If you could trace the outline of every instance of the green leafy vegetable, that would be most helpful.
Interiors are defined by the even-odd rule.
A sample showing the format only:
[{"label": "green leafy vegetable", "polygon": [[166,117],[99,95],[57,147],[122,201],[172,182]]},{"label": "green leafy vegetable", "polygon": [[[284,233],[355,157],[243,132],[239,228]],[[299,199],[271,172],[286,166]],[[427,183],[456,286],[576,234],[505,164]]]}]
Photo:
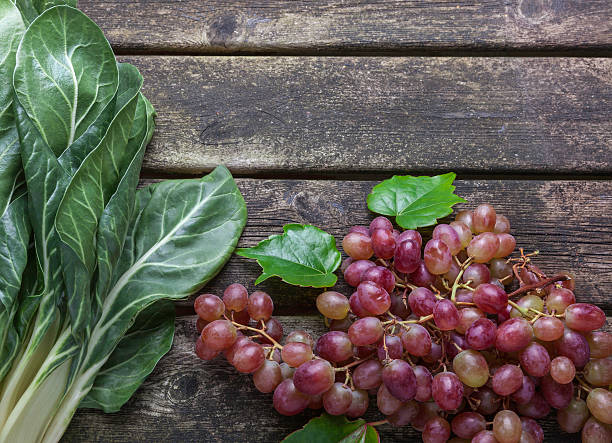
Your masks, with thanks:
[{"label": "green leafy vegetable", "polygon": [[255,247],[238,249],[236,254],[249,258],[256,259],[263,269],[262,275],[254,282],[258,284],[273,276],[277,276],[287,283],[300,286],[325,287],[331,287],[336,283],[337,277],[333,273],[341,263],[341,253],[337,250],[335,238],[316,227],[309,225],[289,224],[284,226],[282,235],[274,235],[261,242]]},{"label": "green leafy vegetable", "polygon": [[8,0],[1,0],[0,5],[0,216],[4,213],[18,184],[21,173],[21,160],[18,135],[14,120],[12,79],[15,66],[15,54],[25,28],[22,18],[16,6]]},{"label": "green leafy vegetable", "polygon": [[431,177],[425,176],[414,177],[410,176],[394,176],[390,179],[384,181],[374,187],[367,198],[368,208],[373,212],[389,216],[396,216],[396,223],[406,229],[415,229],[419,227],[435,224],[438,218],[444,217],[452,212],[452,206],[465,200],[453,193],[456,188],[452,184],[456,176],[453,172]]},{"label": "green leafy vegetable", "polygon": [[138,316],[134,324],[123,337],[96,377],[93,386],[81,403],[79,407],[100,409],[108,413],[118,411],[121,407],[132,395],[152,371],[162,355],[171,349],[174,333],[174,304],[168,300],[160,300],[142,311]]},{"label": "green leafy vegetable", "polygon": [[301,429],[287,436],[282,443],[308,443],[312,442],[323,443],[336,443],[340,442],[347,443],[379,443],[378,433],[374,427],[367,424],[362,418],[351,422],[347,420],[345,416],[334,416],[324,413],[323,415],[312,419]]},{"label": "green leafy vegetable", "polygon": [[132,395],[171,346],[174,330],[174,300],[193,294],[218,273],[233,252],[246,222],[246,206],[230,173],[223,165],[201,179],[165,181],[136,191],[145,149],[153,134],[155,110],[141,92],[142,78],[135,66],[118,64],[100,29],[76,8],[46,1],[19,0],[17,7],[8,0],[0,0],[0,15],[1,35],[11,39],[0,41],[0,100],[0,173],[0,396],[0,443],[19,441],[59,441],[78,405],[116,412]]}]

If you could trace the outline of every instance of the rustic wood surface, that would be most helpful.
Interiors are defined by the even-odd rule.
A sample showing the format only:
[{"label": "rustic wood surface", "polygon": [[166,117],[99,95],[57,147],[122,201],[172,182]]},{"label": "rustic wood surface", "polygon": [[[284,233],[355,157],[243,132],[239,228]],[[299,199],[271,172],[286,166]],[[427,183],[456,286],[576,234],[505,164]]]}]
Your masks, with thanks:
[{"label": "rustic wood surface", "polygon": [[[173,348],[160,362],[151,375],[122,410],[114,414],[105,414],[90,410],[83,410],[75,416],[64,438],[65,442],[79,441],[96,442],[155,442],[159,441],[178,442],[276,442],[304,425],[310,418],[319,415],[319,411],[310,411],[294,417],[283,417],[273,411],[271,395],[259,393],[254,387],[251,376],[238,374],[221,356],[210,362],[203,362],[194,355],[193,347],[198,336],[195,326],[195,317],[182,317],[177,320],[177,326]],[[286,330],[304,329],[315,337],[326,331],[323,322],[319,316],[278,317]],[[421,437],[409,426],[398,428],[385,425],[378,428],[382,442],[403,441],[418,441]],[[546,420],[540,421],[549,442],[579,442],[579,435],[560,433],[553,412]],[[375,408],[375,399],[370,399],[371,407],[365,418],[371,422],[382,418]],[[612,318],[608,317],[608,327],[612,325]]]},{"label": "rustic wood surface", "polygon": [[167,2],[156,0],[80,0],[80,7],[102,27],[115,49],[122,52],[241,53],[338,53],[357,52],[374,53],[447,52],[460,50],[511,51],[522,50],[547,51],[595,49],[609,54],[612,45],[612,10],[607,0],[512,0],[505,1],[427,0],[327,0],[314,2],[305,0],[258,1],[246,0],[221,0],[209,1],[187,0]]},{"label": "rustic wood surface", "polygon": [[148,57],[121,57],[139,67],[145,79],[144,91],[157,109],[157,129],[143,164],[148,173],[202,173],[224,162],[233,172],[244,175],[263,174],[271,177],[312,174],[337,178],[339,172],[350,178],[358,174],[388,174],[392,171],[434,172],[451,170],[473,174],[611,174],[610,149],[612,145],[612,59],[550,58],[322,57]]},{"label": "rustic wood surface", "polygon": [[[333,234],[339,243],[351,225],[367,223],[373,218],[364,201],[375,182],[395,174],[458,171],[457,193],[469,201],[458,208],[489,202],[510,218],[519,246],[542,252],[536,262],[546,272],[569,270],[577,275],[577,299],[597,303],[612,316],[612,223],[612,57],[612,16],[609,0],[421,0],[286,0],[264,1],[242,0],[81,0],[80,8],[101,26],[121,60],[136,64],[145,78],[145,93],[157,109],[157,130],[146,154],[142,185],[164,178],[199,176],[223,162],[233,171],[247,203],[249,218],[239,246],[251,246],[292,222],[315,224]],[[63,440],[67,442],[166,442],[225,441],[276,442],[319,413],[311,411],[293,418],[279,416],[272,407],[270,396],[256,392],[249,376],[240,375],[221,359],[203,364],[193,353],[196,334],[191,300],[177,302],[177,331],[173,348],[126,406],[114,415],[87,409],[77,412]],[[321,319],[315,313],[314,298],[321,290],[291,287],[274,278],[258,286],[272,295],[285,330],[305,329],[318,336],[325,330]],[[254,261],[235,256],[203,291],[219,294],[229,283],[240,281],[251,288],[261,269]],[[387,425],[380,427],[382,442],[415,441],[420,437],[409,427],[394,429]],[[547,442],[579,441],[579,437],[560,433],[553,417],[544,422]],[[340,280],[340,290],[348,295],[351,290]],[[372,407],[367,419],[380,418]]]}]

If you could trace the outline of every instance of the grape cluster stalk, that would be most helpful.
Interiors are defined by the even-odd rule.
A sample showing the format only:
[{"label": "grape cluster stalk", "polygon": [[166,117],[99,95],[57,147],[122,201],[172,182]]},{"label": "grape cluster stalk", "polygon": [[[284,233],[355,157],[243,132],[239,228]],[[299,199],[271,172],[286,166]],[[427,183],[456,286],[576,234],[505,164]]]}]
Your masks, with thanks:
[{"label": "grape cluster stalk", "polygon": [[232,283],[221,298],[211,294],[200,295],[195,301],[200,337],[196,343],[196,353],[202,360],[211,360],[221,353],[239,372],[252,374],[255,387],[263,393],[273,393],[273,406],[281,415],[296,415],[308,408],[325,410],[329,414],[356,418],[364,415],[372,399],[385,418],[379,422],[395,426],[410,425],[421,433],[425,443],[472,441],[476,443],[542,443],[545,434],[537,422],[555,410],[560,429],[569,433],[581,433],[583,443],[610,443],[612,439],[612,334],[598,330],[607,322],[603,310],[591,304],[575,302],[575,280],[569,272],[548,277],[532,261],[535,253],[509,258],[517,246],[508,219],[486,203],[473,210],[461,210],[450,224],[438,224],[424,247],[421,234],[414,230],[397,231],[386,217],[376,217],[369,226],[353,226],[341,242],[348,257],[341,266],[345,281],[356,290],[348,297],[334,290],[321,293],[315,301],[330,330],[315,341],[306,331],[292,331],[283,339],[283,326],[274,318],[272,297],[260,290],[249,295],[244,286]]}]

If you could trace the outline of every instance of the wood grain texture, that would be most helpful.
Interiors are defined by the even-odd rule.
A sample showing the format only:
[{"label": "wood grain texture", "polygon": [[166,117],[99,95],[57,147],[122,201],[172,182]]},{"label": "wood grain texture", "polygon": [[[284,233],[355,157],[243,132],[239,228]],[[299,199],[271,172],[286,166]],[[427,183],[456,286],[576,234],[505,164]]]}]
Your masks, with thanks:
[{"label": "wood grain texture", "polygon": [[392,171],[452,171],[492,176],[499,173],[612,174],[612,59],[544,58],[507,58],[251,57],[121,57],[136,65],[145,77],[144,91],[158,111],[157,128],[143,164],[148,173],[202,173],[223,162],[235,173],[253,175],[327,176],[388,173]]},{"label": "wood grain texture", "polygon": [[[612,211],[612,181],[458,180],[456,192],[470,203],[455,206],[458,208],[472,208],[486,202],[493,204],[497,211],[510,219],[519,246],[529,251],[539,250],[542,254],[535,260],[545,273],[553,274],[559,271],[568,270],[576,274],[577,296],[579,300],[591,300],[612,314],[612,301],[609,296],[612,285],[612,229],[609,216]],[[314,224],[335,236],[340,250],[342,238],[353,224],[368,224],[374,216],[366,207],[366,196],[377,182],[366,181],[279,180],[237,179],[238,185],[247,203],[248,219],[246,228],[239,242],[240,248],[253,246],[270,235],[282,233],[282,225],[289,223],[303,223]],[[274,277],[257,286],[272,295],[279,313],[298,315],[315,311],[314,299],[322,290],[290,286]],[[255,261],[234,255],[219,275],[208,284],[204,291],[220,295],[229,284],[239,282],[255,291],[254,282],[262,270]],[[340,290],[348,296],[353,292],[339,277]],[[181,307],[191,309],[192,301],[178,302]],[[430,235],[431,227],[422,230],[425,236]]]},{"label": "wood grain texture", "polygon": [[425,0],[327,0],[323,1],[289,0],[262,1],[244,0],[219,0],[203,2],[196,0],[168,1],[150,0],[83,0],[78,4],[105,32],[115,49],[123,52],[146,51],[166,52],[217,53],[249,52],[286,53],[380,52],[422,50],[439,51],[460,49],[469,50],[555,50],[571,48],[609,49],[612,44],[612,12],[608,0],[511,0],[507,1]]},{"label": "wood grain texture", "polygon": [[[73,419],[64,437],[63,442],[81,441],[94,442],[236,442],[240,441],[257,442],[278,442],[285,436],[304,425],[310,418],[319,415],[320,411],[309,411],[294,417],[282,417],[273,410],[271,395],[259,393],[254,387],[250,375],[241,375],[221,357],[209,362],[203,362],[195,356],[193,349],[197,336],[194,317],[182,317],[177,319],[177,328],[173,347],[169,354],[162,359],[153,372],[128,403],[116,414],[107,414],[94,410],[80,410]],[[326,331],[323,322],[319,316],[279,318],[286,332],[304,328],[316,338]],[[419,434],[409,426],[398,428],[385,425],[378,428],[382,442],[409,441],[420,441]],[[561,434],[553,415],[540,422],[544,429],[547,442],[580,442],[579,435]],[[382,418],[375,408],[375,400],[371,399],[371,406],[365,419],[372,421]],[[612,320],[608,317],[608,330]]]}]

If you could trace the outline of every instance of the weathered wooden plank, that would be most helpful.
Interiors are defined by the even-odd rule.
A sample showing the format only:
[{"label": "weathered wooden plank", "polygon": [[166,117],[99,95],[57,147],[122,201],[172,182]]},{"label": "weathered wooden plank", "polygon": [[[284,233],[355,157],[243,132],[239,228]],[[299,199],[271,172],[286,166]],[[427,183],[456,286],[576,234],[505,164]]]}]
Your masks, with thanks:
[{"label": "weathered wooden plank", "polygon": [[[612,228],[609,215],[612,211],[612,182],[606,181],[458,180],[456,192],[470,203],[456,206],[472,208],[486,202],[493,204],[499,212],[508,216],[519,245],[529,251],[538,250],[542,252],[535,262],[546,272],[552,274],[558,271],[567,270],[576,273],[577,297],[582,300],[593,300],[609,312],[612,311],[612,301],[609,296],[612,285]],[[368,224],[374,216],[368,211],[365,200],[376,181],[321,181],[238,179],[238,185],[246,200],[248,211],[248,223],[238,246],[249,247],[273,234],[282,233],[282,225],[293,222],[314,224],[335,236],[339,246],[342,238],[353,224]],[[272,278],[257,286],[272,295],[279,312],[286,314],[302,314],[314,311],[314,298],[321,290],[294,287],[283,283],[277,278]],[[226,286],[238,281],[254,291],[254,282],[261,270],[256,261],[234,256],[225,268],[204,290],[221,295]],[[352,291],[339,277],[340,290],[349,296]],[[178,303],[184,308],[191,309],[191,301]],[[426,234],[432,232],[430,228],[422,230]]]},{"label": "weathered wooden plank", "polygon": [[[294,417],[283,417],[276,413],[272,406],[271,395],[261,394],[255,390],[250,376],[238,374],[222,357],[210,362],[203,362],[194,355],[193,348],[197,335],[194,316],[177,318],[177,328],[173,347],[169,354],[162,359],[154,371],[132,398],[117,414],[106,414],[93,410],[81,410],[74,417],[63,441],[68,442],[195,442],[199,441],[226,442],[232,441],[275,442],[302,426],[312,417],[319,415],[320,411],[309,411]],[[305,317],[280,317],[286,332],[302,328],[316,337],[326,331],[322,319],[317,316]],[[419,434],[410,427],[396,428],[385,425],[378,428],[383,442],[404,441],[419,441]],[[541,423],[545,431],[546,441],[557,441],[560,433],[553,414]],[[375,408],[375,401],[371,399],[371,407],[366,417],[370,422],[382,418]],[[581,440],[578,435],[563,434],[563,441],[572,442]]]},{"label": "weathered wooden plank", "polygon": [[237,174],[313,175],[335,177],[337,173],[367,174],[406,170],[424,172],[447,170],[473,174],[530,173],[610,174],[612,170],[612,59],[544,58],[417,58],[226,57],[122,57],[138,66],[145,78],[145,92],[158,111],[157,130],[144,162],[147,171],[193,173],[210,170],[222,162]]},{"label": "weathered wooden plank", "polygon": [[612,11],[607,0],[529,0],[489,1],[377,0],[373,1],[353,0],[348,1],[332,0],[314,2],[303,0],[284,0],[256,2],[249,0],[220,0],[204,2],[193,0],[174,2],[154,0],[84,0],[78,5],[102,27],[117,51],[173,51],[199,53],[263,52],[282,53],[332,53],[340,51],[382,52],[397,51],[441,51],[454,49],[507,50],[519,49],[540,50],[578,48],[609,48],[612,44]]}]

